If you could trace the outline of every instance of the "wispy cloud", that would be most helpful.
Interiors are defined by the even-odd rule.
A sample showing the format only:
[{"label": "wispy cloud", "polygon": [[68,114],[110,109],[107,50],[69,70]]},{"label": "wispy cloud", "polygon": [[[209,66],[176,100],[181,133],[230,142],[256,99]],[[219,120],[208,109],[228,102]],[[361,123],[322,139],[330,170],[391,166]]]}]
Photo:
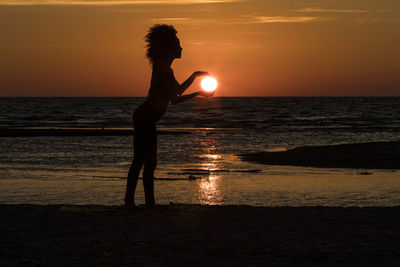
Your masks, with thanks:
[{"label": "wispy cloud", "polygon": [[188,41],[187,44],[192,45],[200,46],[206,44],[204,42],[194,41]]},{"label": "wispy cloud", "polygon": [[155,18],[151,19],[151,21],[156,22],[173,22],[186,21],[191,20],[191,18],[179,17],[169,17],[165,18]]},{"label": "wispy cloud", "polygon": [[333,9],[318,7],[306,7],[308,8],[293,9],[289,11],[296,13],[300,13],[308,15],[315,14],[320,14],[324,20],[337,20],[341,19],[345,16],[349,16],[354,19],[355,22],[360,24],[386,21],[388,20],[380,15],[384,14],[388,14],[393,12],[392,10],[376,9],[371,10],[365,9]]},{"label": "wispy cloud", "polygon": [[51,48],[63,47],[67,47],[71,46],[69,44],[51,43],[16,43],[12,44],[0,44],[0,47],[3,48]]},{"label": "wispy cloud", "polygon": [[305,23],[320,20],[323,18],[312,16],[262,16],[246,15],[242,15],[238,17],[224,18],[189,18],[185,17],[157,18],[150,19],[151,22],[156,22],[165,23],[165,22],[180,23],[181,22],[185,24],[206,25],[217,24],[221,25],[238,24],[251,24],[274,23]]},{"label": "wispy cloud", "polygon": [[245,24],[260,23],[305,23],[319,20],[319,17],[309,16],[259,16],[243,15],[242,18],[244,18],[241,22]]},{"label": "wispy cloud", "polygon": [[360,9],[329,9],[318,7],[306,7],[308,8],[297,9],[291,10],[291,11],[303,13],[367,13],[371,11]]},{"label": "wispy cloud", "polygon": [[88,0],[0,0],[0,5],[21,6],[47,5],[69,5],[92,6],[105,6],[128,5],[163,5],[161,4],[170,5],[179,5],[202,4],[222,3],[233,2],[240,2],[240,0],[114,0],[116,1],[108,0],[96,0],[92,1]]},{"label": "wispy cloud", "polygon": [[221,19],[207,18],[199,18],[179,17],[166,17],[164,18],[153,18],[149,20],[153,23],[172,23],[176,24],[195,25],[208,25],[217,23],[221,23],[225,20]]},{"label": "wispy cloud", "polygon": [[166,23],[170,22],[180,24],[178,23],[183,23],[186,25],[211,25],[216,24],[220,25],[251,24],[274,23],[303,23],[315,21],[323,19],[318,17],[306,16],[262,16],[246,15],[242,15],[238,17],[224,18],[189,18],[185,17],[157,18],[150,19],[151,22],[155,22]]}]

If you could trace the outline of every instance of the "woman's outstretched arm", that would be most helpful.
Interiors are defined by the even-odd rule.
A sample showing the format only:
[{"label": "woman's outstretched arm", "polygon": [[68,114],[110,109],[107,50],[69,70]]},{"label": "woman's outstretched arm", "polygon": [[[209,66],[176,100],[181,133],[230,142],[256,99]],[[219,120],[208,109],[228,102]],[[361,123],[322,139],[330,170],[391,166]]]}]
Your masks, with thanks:
[{"label": "woman's outstretched arm", "polygon": [[192,84],[196,77],[206,75],[208,75],[208,72],[200,71],[196,71],[185,81],[180,85],[180,89],[178,93],[178,95],[180,95]]},{"label": "woman's outstretched arm", "polygon": [[190,94],[181,96],[176,96],[171,99],[171,104],[177,104],[188,100],[200,95],[202,96],[209,97],[213,95],[215,93],[213,92],[209,93],[201,91]]},{"label": "woman's outstretched arm", "polygon": [[171,104],[176,104],[186,101],[195,97],[201,94],[199,93],[201,92],[196,92],[191,94],[180,96],[176,96],[171,99]]}]

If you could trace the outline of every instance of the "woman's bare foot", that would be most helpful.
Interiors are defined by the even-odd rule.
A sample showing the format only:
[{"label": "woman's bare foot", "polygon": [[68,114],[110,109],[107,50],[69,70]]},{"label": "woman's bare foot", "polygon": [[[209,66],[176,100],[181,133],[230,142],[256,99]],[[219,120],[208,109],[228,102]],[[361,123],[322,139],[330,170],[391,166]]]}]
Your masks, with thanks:
[{"label": "woman's bare foot", "polygon": [[134,200],[126,200],[125,198],[124,202],[124,206],[128,208],[135,208],[136,206]]}]

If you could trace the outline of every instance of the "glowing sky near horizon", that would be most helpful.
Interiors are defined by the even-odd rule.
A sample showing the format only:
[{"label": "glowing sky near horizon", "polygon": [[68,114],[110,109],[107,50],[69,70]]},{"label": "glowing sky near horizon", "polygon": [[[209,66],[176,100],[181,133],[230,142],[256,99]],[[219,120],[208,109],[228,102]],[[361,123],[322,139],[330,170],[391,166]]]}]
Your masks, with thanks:
[{"label": "glowing sky near horizon", "polygon": [[[182,58],[174,62],[172,66],[177,80],[183,82],[193,71],[207,71],[216,75],[219,80],[217,96],[341,96],[400,95],[400,34],[400,1],[386,0],[317,0],[301,1],[279,0],[245,0],[241,1],[217,0],[148,0],[93,0],[0,0],[0,96],[145,96],[149,87],[151,70],[145,56],[145,44],[143,38],[148,28],[155,23],[173,24],[176,28],[183,48]],[[189,92],[201,89],[198,80]]]}]

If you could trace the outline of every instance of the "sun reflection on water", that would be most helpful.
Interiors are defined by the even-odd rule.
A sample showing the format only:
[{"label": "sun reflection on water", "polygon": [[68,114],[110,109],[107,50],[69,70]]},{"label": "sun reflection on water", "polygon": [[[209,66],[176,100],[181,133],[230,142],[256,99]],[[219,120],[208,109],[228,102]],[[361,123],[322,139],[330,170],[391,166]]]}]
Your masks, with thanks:
[{"label": "sun reflection on water", "polygon": [[204,154],[199,157],[204,160],[202,161],[200,165],[202,170],[213,171],[221,169],[221,162],[219,161],[222,157],[221,155],[213,154]]},{"label": "sun reflection on water", "polygon": [[205,158],[213,160],[216,160],[221,158],[221,155],[213,154],[204,154],[200,156],[201,158]]},{"label": "sun reflection on water", "polygon": [[198,190],[199,196],[200,204],[213,205],[218,205],[223,203],[224,199],[221,193],[220,186],[221,180],[221,176],[215,175],[210,175],[210,176],[206,178],[202,178],[202,179],[198,181],[199,191]]},{"label": "sun reflection on water", "polygon": [[220,175],[220,171],[225,169],[223,162],[223,157],[221,153],[218,153],[223,151],[223,148],[220,143],[217,135],[213,135],[206,131],[203,131],[200,138],[198,150],[200,153],[197,154],[198,160],[197,167],[206,173],[197,181],[197,194],[198,200],[200,204],[209,205],[219,205],[225,202],[222,186],[223,180],[223,176]]},{"label": "sun reflection on water", "polygon": [[223,178],[219,175],[213,174],[213,171],[221,169],[221,164],[220,160],[223,156],[216,154],[204,154],[199,157],[204,160],[201,164],[201,168],[209,171],[208,177],[204,177],[198,181],[198,192],[199,200],[201,204],[211,205],[215,205],[222,204],[224,200],[220,189],[220,185]]}]

